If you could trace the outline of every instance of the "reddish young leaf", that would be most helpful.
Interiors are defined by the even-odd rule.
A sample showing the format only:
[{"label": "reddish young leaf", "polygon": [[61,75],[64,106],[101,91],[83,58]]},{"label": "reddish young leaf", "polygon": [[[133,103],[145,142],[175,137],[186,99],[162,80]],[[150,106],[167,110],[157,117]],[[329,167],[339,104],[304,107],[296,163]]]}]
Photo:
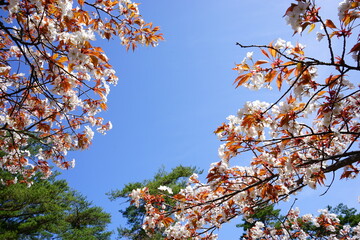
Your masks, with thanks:
[{"label": "reddish young leaf", "polygon": [[352,48],[349,53],[356,52],[360,51],[360,42],[358,43],[356,43]]},{"label": "reddish young leaf", "polygon": [[330,28],[335,29],[337,28],[333,22],[331,21],[333,20],[328,19],[325,21],[325,25]]}]

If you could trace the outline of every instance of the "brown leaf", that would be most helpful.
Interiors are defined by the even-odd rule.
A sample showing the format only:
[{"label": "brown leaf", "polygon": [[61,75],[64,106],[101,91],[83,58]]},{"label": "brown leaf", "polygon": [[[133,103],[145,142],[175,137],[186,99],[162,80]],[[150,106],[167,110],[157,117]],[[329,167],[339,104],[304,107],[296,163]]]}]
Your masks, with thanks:
[{"label": "brown leaf", "polygon": [[100,107],[104,110],[106,111],[107,109],[107,104],[105,103],[100,103]]},{"label": "brown leaf", "polygon": [[266,74],[264,78],[265,80],[265,82],[271,82],[277,74],[278,73],[277,71],[272,69],[271,71]]},{"label": "brown leaf", "polygon": [[360,42],[356,44],[355,44],[352,49],[351,49],[349,53],[354,52],[360,51]]},{"label": "brown leaf", "polygon": [[341,76],[339,75],[330,75],[329,77],[325,79],[325,82],[328,86],[329,84],[330,89],[333,88],[336,83],[337,79]]},{"label": "brown leaf", "polygon": [[325,25],[330,28],[335,29],[337,28],[333,22],[329,19],[328,18],[325,22]]},{"label": "brown leaf", "polygon": [[288,61],[290,62],[286,62],[281,65],[283,66],[294,65],[295,63],[296,62]]},{"label": "brown leaf", "polygon": [[277,86],[279,90],[281,90],[282,84],[283,79],[282,78],[281,74],[278,74],[276,84],[277,82]]},{"label": "brown leaf", "polygon": [[261,49],[261,52],[268,58],[270,58],[266,51],[263,49]]},{"label": "brown leaf", "polygon": [[62,63],[69,60],[68,59],[66,56],[62,56],[58,61],[60,63]]},{"label": "brown leaf", "polygon": [[328,91],[319,91],[321,92],[317,93],[318,96],[322,96],[323,94],[327,92]]},{"label": "brown leaf", "polygon": [[236,88],[237,88],[243,84],[248,81],[248,79],[253,75],[250,73],[247,74],[238,76],[234,82],[234,85],[237,81],[238,82],[236,86]]},{"label": "brown leaf", "polygon": [[259,60],[253,65],[259,65],[264,64],[269,62],[265,60],[264,60]]},{"label": "brown leaf", "polygon": [[276,58],[277,52],[274,48],[269,48],[270,55],[271,54],[274,58],[275,56]]}]

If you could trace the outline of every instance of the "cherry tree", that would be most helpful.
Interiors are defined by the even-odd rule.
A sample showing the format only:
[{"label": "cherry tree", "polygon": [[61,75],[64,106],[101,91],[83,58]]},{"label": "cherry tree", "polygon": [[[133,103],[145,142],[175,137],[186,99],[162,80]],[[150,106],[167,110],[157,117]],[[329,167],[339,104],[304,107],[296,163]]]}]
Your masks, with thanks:
[{"label": "cherry tree", "polygon": [[[139,44],[156,46],[162,38],[158,27],[144,21],[139,13],[138,4],[127,0],[99,0],[93,1],[79,0],[75,3],[71,0],[0,0],[1,15],[0,30],[0,166],[11,173],[22,175],[20,181],[26,181],[37,171],[42,172],[45,178],[51,174],[51,161],[60,168],[68,168],[74,166],[74,160],[69,161],[65,158],[68,151],[88,148],[94,135],[94,129],[103,134],[112,127],[111,122],[104,122],[103,118],[96,115],[107,108],[106,104],[111,85],[115,85],[118,79],[106,55],[101,47],[93,45],[97,37],[109,40],[117,36],[124,47],[134,50]],[[18,179],[14,179],[4,183],[10,184]]]},{"label": "cherry tree", "polygon": [[[306,53],[306,47],[300,43],[293,43],[280,39],[265,45],[245,45],[237,43],[240,48],[258,50],[259,60],[254,60],[254,52],[249,52],[241,63],[237,64],[234,68],[239,74],[234,83],[236,87],[243,86],[253,90],[279,89],[279,96],[275,102],[271,103],[259,100],[246,103],[235,115],[230,115],[225,123],[215,131],[222,143],[219,149],[220,161],[211,164],[205,183],[201,182],[196,174],[190,177],[188,186],[172,197],[177,202],[175,206],[166,205],[164,199],[167,193],[150,195],[147,188],[134,190],[131,195],[136,206],[145,200],[147,213],[143,228],[150,234],[160,229],[165,233],[168,239],[216,239],[214,231],[223,224],[240,215],[251,222],[251,215],[265,206],[287,200],[292,195],[307,187],[315,189],[318,185],[325,185],[328,178],[337,180],[355,178],[359,173],[360,153],[357,142],[360,135],[360,85],[356,78],[360,68],[360,36],[358,32],[360,12],[360,0],[345,0],[339,3],[337,11],[338,17],[334,20],[323,18],[315,0],[295,0],[285,12],[285,19],[296,34],[314,33],[313,29],[320,29],[315,38],[324,45],[328,55],[325,59],[319,59]],[[360,239],[360,224],[355,227],[346,226],[340,229],[339,218],[323,209],[319,216],[306,215],[301,216],[298,209],[291,209],[280,227],[269,227],[258,221],[247,233],[247,239]],[[302,228],[309,223],[324,230],[322,236],[313,236]]]}]

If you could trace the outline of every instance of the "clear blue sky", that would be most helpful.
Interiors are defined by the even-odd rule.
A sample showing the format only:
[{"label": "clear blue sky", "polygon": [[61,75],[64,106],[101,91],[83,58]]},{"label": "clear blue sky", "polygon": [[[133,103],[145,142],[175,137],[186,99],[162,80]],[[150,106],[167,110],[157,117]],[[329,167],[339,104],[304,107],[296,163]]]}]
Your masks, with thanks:
[{"label": "clear blue sky", "polygon": [[[87,196],[96,205],[102,207],[112,215],[112,229],[124,222],[117,211],[121,208],[120,201],[110,202],[105,194],[113,189],[121,188],[127,183],[151,178],[163,164],[168,170],[180,164],[187,166],[197,166],[207,171],[210,163],[218,161],[217,150],[220,143],[212,132],[223,122],[228,115],[233,114],[247,101],[259,99],[270,101],[278,96],[278,91],[254,92],[242,88],[236,89],[232,85],[237,73],[231,69],[244,58],[246,52],[234,44],[238,42],[245,44],[266,44],[280,37],[287,40],[304,42],[298,36],[292,37],[292,31],[282,17],[291,1],[285,0],[271,1],[229,0],[221,1],[209,0],[183,1],[153,0],[143,2],[140,6],[140,10],[146,21],[150,21],[161,27],[165,40],[156,48],[139,47],[135,52],[126,52],[117,39],[101,43],[108,55],[120,79],[119,84],[111,90],[109,98],[109,110],[101,116],[112,121],[114,128],[105,136],[97,134],[89,150],[69,153],[69,158],[76,158],[76,168],[63,172],[62,177],[69,181],[70,186]],[[305,191],[300,196],[295,206],[300,206],[302,213],[316,213],[316,209],[343,202],[349,206],[359,208],[357,201],[359,194],[359,180],[345,181],[346,185],[334,186],[325,197],[319,197],[321,192]],[[219,232],[219,239],[238,239],[241,231],[233,226],[241,220],[238,219],[228,226],[224,226]],[[311,34],[311,42],[315,44],[309,46],[313,56],[320,54],[317,43]],[[334,10],[338,1],[319,0],[328,4],[325,11]]]}]

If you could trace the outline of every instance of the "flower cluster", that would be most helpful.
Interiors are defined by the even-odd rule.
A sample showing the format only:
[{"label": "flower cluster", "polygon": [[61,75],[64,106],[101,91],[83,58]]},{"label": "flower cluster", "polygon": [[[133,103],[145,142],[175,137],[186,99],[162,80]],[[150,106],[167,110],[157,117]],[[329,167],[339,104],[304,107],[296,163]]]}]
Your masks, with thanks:
[{"label": "flower cluster", "polygon": [[318,239],[318,233],[321,232],[323,236],[327,236],[327,239],[360,239],[360,222],[355,228],[348,225],[340,226],[338,217],[335,214],[329,213],[327,209],[323,209],[319,210],[320,214],[319,216],[315,216],[308,214],[300,216],[300,211],[297,209],[291,209],[288,214],[285,221],[281,223],[281,227],[274,227],[266,226],[261,222],[256,222],[255,226],[248,230],[247,234],[243,239],[285,239],[283,240],[292,239]]},{"label": "flower cluster", "polygon": [[296,4],[292,4],[291,7],[287,10],[286,15],[286,20],[287,22],[292,28],[295,32],[301,33],[303,29],[302,30],[302,25],[303,19],[309,9],[310,3],[311,2],[300,0],[298,0]]},{"label": "flower cluster", "polygon": [[339,4],[338,11],[339,20],[344,22],[348,21],[347,18],[358,18],[360,14],[358,7],[359,2],[355,0],[344,0]]},{"label": "flower cluster", "polygon": [[81,0],[74,4],[72,0],[57,1],[9,0],[0,3],[2,13],[0,25],[0,153],[0,166],[12,173],[22,175],[21,181],[26,181],[37,171],[41,171],[45,178],[51,174],[49,159],[62,169],[74,166],[74,161],[66,161],[67,151],[88,148],[94,135],[93,128],[104,134],[112,127],[111,122],[106,122],[97,114],[107,109],[106,104],[111,85],[116,85],[118,79],[102,48],[92,45],[97,37],[109,39],[118,35],[125,47],[134,49],[139,44],[155,46],[162,37],[158,32],[159,28],[145,22],[139,14],[137,4],[127,0],[120,1],[100,0],[93,3]]}]

